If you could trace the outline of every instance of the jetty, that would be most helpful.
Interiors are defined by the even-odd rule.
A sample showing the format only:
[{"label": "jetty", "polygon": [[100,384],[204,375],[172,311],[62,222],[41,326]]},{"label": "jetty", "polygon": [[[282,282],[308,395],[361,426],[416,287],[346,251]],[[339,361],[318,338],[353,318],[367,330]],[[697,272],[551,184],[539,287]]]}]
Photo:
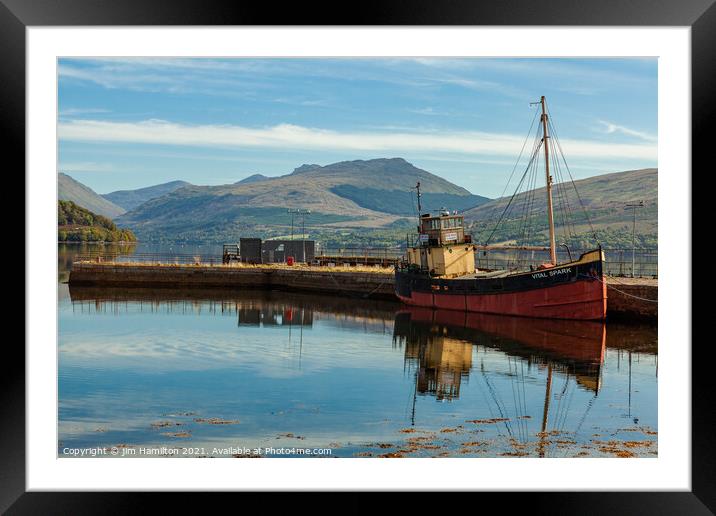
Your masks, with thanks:
[{"label": "jetty", "polygon": [[[329,294],[347,297],[387,300],[396,300],[394,289],[394,272],[392,268],[361,266],[315,266],[300,264],[289,266],[281,264],[185,264],[181,265],[126,262],[81,261],[73,263],[69,278],[70,286],[129,288],[215,289],[236,290],[254,289],[263,290],[280,290]],[[607,277],[608,295],[608,316],[613,319],[628,320],[656,320],[658,315],[658,279],[644,278]]]},{"label": "jetty", "polygon": [[363,267],[322,267],[303,265],[288,266],[279,264],[182,265],[131,263],[105,263],[75,262],[68,280],[71,286],[178,288],[254,289],[325,293],[377,299],[394,299],[392,269]]}]

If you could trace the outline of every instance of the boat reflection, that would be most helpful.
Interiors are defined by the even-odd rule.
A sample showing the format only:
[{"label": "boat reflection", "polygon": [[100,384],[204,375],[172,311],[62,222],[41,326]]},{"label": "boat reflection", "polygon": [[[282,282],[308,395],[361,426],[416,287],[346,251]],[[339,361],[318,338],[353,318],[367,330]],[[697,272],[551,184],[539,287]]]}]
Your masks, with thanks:
[{"label": "boat reflection", "polygon": [[601,380],[601,366],[604,360],[606,337],[606,325],[602,322],[536,319],[463,312],[416,307],[410,307],[396,313],[394,328],[394,343],[404,347],[406,367],[411,370],[416,369],[416,393],[433,395],[439,400],[451,400],[459,397],[461,381],[468,377],[471,370],[474,344],[499,350],[507,355],[521,358],[529,362],[548,366],[550,374],[554,370],[573,376],[582,388],[598,394]]}]

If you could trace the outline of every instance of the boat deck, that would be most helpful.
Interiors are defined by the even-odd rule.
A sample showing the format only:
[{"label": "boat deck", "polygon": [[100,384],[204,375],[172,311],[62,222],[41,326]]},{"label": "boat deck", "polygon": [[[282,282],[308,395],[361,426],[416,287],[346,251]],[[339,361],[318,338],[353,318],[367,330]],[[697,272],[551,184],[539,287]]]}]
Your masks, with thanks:
[{"label": "boat deck", "polygon": [[466,275],[460,276],[453,279],[457,280],[469,280],[478,279],[499,278],[506,277],[519,272],[526,272],[524,271],[496,270],[498,271],[478,271],[474,273]]}]

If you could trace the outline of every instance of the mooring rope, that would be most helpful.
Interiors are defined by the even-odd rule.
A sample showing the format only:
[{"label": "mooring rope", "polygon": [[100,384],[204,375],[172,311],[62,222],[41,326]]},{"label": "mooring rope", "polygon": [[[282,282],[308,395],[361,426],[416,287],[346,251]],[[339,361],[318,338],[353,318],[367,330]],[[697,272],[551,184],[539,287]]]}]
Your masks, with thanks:
[{"label": "mooring rope", "polygon": [[390,275],[386,275],[387,277],[376,287],[368,293],[363,295],[364,299],[368,297],[375,292],[388,281],[388,280],[393,278],[394,277]]},{"label": "mooring rope", "polygon": [[[357,297],[357,293],[348,290],[341,286],[341,285],[336,279],[333,274],[330,270],[326,270],[329,276],[338,288],[338,291],[347,293],[352,295],[352,297]],[[375,292],[381,287],[388,281],[394,277],[390,274],[385,274],[386,278],[372,290],[365,294],[359,296],[363,298],[367,298]]]},{"label": "mooring rope", "polygon": [[658,300],[645,298],[628,293],[621,290],[617,288],[605,281],[597,277],[592,276],[588,275],[581,275],[584,277],[594,279],[603,283],[609,288],[618,292],[626,296],[647,302],[658,303]]}]

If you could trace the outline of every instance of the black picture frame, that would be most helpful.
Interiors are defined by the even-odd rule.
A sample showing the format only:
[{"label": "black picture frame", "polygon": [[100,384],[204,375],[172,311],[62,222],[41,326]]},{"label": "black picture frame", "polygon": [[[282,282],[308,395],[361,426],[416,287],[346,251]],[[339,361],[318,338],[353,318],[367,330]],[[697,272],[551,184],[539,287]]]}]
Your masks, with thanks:
[{"label": "black picture frame", "polygon": [[[364,1],[355,9],[338,2],[330,4],[286,3],[279,8],[269,3],[226,3],[186,0],[126,0],[111,2],[100,0],[0,0],[0,50],[4,56],[0,68],[0,122],[4,138],[5,157],[11,157],[16,170],[25,168],[25,30],[28,26],[195,25],[536,25],[581,26],[691,26],[692,51],[692,163],[707,172],[708,128],[714,119],[716,100],[716,6],[713,0],[682,0],[678,1],[638,0],[623,2],[616,0],[585,1],[557,0],[542,3],[531,0],[504,0],[500,2],[478,2],[471,0],[456,0],[440,3],[428,0],[400,1]],[[710,514],[716,511],[716,455],[714,451],[714,388],[707,383],[711,342],[704,341],[693,347],[690,342],[667,343],[692,349],[692,491],[686,492],[510,493],[509,509],[565,514],[620,514]],[[145,512],[148,494],[25,492],[25,354],[15,339],[7,339],[5,346],[0,388],[0,511],[10,514],[75,514],[88,512],[119,513]],[[162,501],[165,512],[177,504],[187,509],[185,495],[176,493]],[[479,507],[489,507],[493,494],[480,494]],[[352,508],[369,508],[368,502],[357,501]],[[685,171],[684,180],[691,180],[691,171]]]}]

